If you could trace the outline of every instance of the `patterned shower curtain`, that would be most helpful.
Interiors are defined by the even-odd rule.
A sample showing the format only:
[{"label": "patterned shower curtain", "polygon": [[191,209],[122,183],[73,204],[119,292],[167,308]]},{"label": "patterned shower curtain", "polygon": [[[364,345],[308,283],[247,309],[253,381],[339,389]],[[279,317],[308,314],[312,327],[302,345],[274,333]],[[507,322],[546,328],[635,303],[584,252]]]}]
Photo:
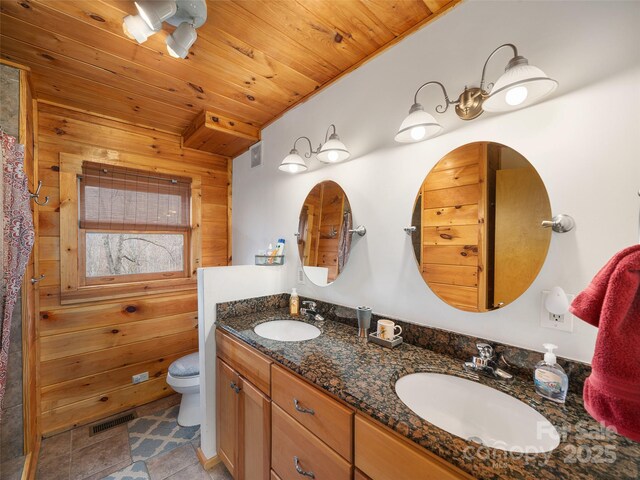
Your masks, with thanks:
[{"label": "patterned shower curtain", "polygon": [[14,307],[16,303],[28,260],[34,243],[34,232],[27,178],[24,171],[24,146],[17,143],[16,138],[1,132],[2,176],[2,197],[3,201],[2,216],[2,254],[3,272],[2,295],[0,302],[2,312],[0,334],[0,404],[2,404],[6,385],[11,319]]}]

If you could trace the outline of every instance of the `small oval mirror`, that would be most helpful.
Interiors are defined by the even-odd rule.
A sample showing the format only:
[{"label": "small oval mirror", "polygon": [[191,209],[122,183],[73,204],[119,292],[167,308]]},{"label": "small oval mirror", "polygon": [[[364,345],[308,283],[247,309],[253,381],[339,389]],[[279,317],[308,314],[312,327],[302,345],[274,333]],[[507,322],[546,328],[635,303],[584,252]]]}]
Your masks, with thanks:
[{"label": "small oval mirror", "polygon": [[440,160],[428,174],[418,193],[412,216],[412,225],[417,227],[412,235],[415,256],[423,279],[437,296],[453,307],[470,312],[486,312],[509,304],[526,291],[538,274],[546,258],[551,236],[550,229],[541,227],[541,221],[551,218],[550,202],[544,183],[533,166],[519,153],[504,145],[488,142],[475,142],[455,149]]},{"label": "small oval mirror", "polygon": [[299,255],[306,277],[313,283],[319,286],[325,286],[331,284],[343,270],[348,260],[351,246],[352,235],[348,231],[353,228],[351,210],[347,196],[340,186],[332,181],[325,181],[316,185],[306,197],[300,213],[297,238]]}]

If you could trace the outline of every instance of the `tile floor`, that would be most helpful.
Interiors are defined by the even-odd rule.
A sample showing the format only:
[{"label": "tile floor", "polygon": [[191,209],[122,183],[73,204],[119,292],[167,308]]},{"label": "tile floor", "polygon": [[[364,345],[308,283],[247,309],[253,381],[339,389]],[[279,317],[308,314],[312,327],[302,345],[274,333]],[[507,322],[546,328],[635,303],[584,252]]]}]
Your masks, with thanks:
[{"label": "tile floor", "polygon": [[36,479],[43,480],[233,480],[222,463],[205,472],[197,459],[196,450],[200,442],[199,427],[180,427],[177,422],[179,395],[174,395],[136,409],[137,418],[124,424],[89,437],[90,426],[80,427],[43,440]]}]

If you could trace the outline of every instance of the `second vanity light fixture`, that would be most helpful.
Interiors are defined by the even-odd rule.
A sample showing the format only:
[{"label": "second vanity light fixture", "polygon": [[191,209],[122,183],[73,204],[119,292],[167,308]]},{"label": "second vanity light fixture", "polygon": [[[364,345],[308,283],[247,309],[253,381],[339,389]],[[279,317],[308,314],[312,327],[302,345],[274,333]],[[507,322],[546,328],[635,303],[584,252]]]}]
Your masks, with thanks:
[{"label": "second vanity light fixture", "polygon": [[[425,87],[432,84],[440,86],[444,95],[445,103],[434,108],[438,114],[445,113],[450,105],[455,105],[456,114],[463,120],[471,120],[476,118],[485,111],[492,112],[504,112],[526,107],[552,92],[557,88],[558,82],[550,78],[540,69],[529,64],[526,58],[519,55],[516,46],[512,44],[503,44],[494,50],[489,56],[485,62],[479,87],[465,88],[456,101],[451,101],[443,84],[436,81],[430,81],[419,87],[414,96],[414,102],[407,116],[402,123],[395,137],[396,141],[402,143],[420,142],[432,137],[441,131],[442,127],[432,115],[426,112],[418,100],[418,94]],[[503,75],[493,84],[485,85],[486,70],[488,62],[502,48],[512,48],[514,57],[508,62]]]},{"label": "second vanity light fixture", "polygon": [[[290,173],[298,173],[307,170],[308,166],[297,150],[296,145],[298,141],[303,139],[308,141],[309,151],[303,155],[309,159],[314,153],[320,161],[324,163],[337,163],[345,160],[349,158],[350,154],[346,147],[337,134],[335,125],[331,124],[328,128],[325,137],[325,143],[320,145],[314,152],[311,140],[305,136],[301,136],[296,139],[290,152],[283,160],[279,166],[279,170]],[[331,128],[334,132],[329,135]]]},{"label": "second vanity light fixture", "polygon": [[203,25],[207,17],[207,8],[205,0],[140,0],[135,2],[139,15],[130,15],[124,18],[123,25],[124,33],[130,38],[135,39],[139,44],[143,43],[152,35],[161,30],[164,21],[177,27],[173,33],[166,38],[167,52],[175,58],[185,58],[188,54],[191,47],[197,39],[196,29]]}]

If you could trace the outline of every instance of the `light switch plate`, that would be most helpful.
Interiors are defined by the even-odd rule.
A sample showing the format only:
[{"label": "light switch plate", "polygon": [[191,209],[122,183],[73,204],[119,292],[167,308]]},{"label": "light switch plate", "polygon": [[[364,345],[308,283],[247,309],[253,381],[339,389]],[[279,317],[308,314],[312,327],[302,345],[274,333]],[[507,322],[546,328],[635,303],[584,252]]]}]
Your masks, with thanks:
[{"label": "light switch plate", "polygon": [[[550,313],[545,307],[545,301],[550,292],[551,291],[545,290],[541,294],[540,322],[540,326],[544,328],[548,328],[553,330],[564,331],[569,333],[573,333],[574,316],[568,311],[563,315],[555,315]],[[566,295],[570,304],[575,297],[576,296],[571,294]]]},{"label": "light switch plate", "polygon": [[299,266],[297,272],[297,283],[301,285],[304,285],[305,283],[305,274],[302,266]]}]

